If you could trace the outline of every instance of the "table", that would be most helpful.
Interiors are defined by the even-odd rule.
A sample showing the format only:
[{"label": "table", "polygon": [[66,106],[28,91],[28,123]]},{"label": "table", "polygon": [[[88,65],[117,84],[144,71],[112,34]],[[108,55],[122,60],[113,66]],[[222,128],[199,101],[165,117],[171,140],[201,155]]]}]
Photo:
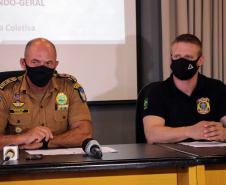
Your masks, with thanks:
[{"label": "table", "polygon": [[[15,161],[9,161],[3,164],[0,169],[0,181],[1,185],[7,185],[11,184],[24,185],[29,184],[36,185],[55,184],[53,185],[76,184],[116,184],[130,185],[133,184],[147,184],[152,185],[156,184],[171,185],[196,185],[196,174],[197,172],[196,163],[193,157],[186,155],[170,149],[155,145],[141,144],[124,144],[120,145],[106,145],[119,151],[118,153],[105,153],[102,159],[97,159],[84,155],[68,155],[48,156],[44,156],[42,160],[38,161],[25,161],[26,154],[25,151],[20,151],[20,158]],[[2,153],[0,157],[2,160]]]},{"label": "table", "polygon": [[226,185],[226,147],[207,147],[197,148],[183,145],[179,144],[158,144],[158,146],[160,146],[168,148],[168,149],[172,149],[181,153],[187,154],[194,157],[197,167],[196,172],[197,170],[197,179],[198,185]]}]

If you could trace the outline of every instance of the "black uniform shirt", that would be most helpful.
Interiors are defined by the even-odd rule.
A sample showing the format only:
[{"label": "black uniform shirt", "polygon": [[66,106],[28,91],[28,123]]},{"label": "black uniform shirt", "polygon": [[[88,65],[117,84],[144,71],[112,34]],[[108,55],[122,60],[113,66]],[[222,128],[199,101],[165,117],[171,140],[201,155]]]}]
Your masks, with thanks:
[{"label": "black uniform shirt", "polygon": [[196,87],[190,97],[185,94],[176,88],[173,79],[173,74],[166,80],[156,85],[149,88],[146,94],[144,102],[144,108],[143,117],[150,115],[153,115],[161,117],[165,120],[165,126],[173,127],[177,127],[188,126],[193,125],[201,121],[214,121],[219,122],[222,117],[226,115],[226,85],[220,81],[214,79],[208,78],[203,75],[199,74],[198,77],[198,82]]}]

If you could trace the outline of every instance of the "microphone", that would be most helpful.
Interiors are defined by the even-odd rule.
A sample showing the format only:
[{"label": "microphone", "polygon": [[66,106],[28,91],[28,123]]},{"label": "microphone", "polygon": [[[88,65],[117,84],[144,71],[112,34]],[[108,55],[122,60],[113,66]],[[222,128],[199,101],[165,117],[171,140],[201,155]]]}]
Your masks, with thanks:
[{"label": "microphone", "polygon": [[19,150],[18,146],[14,146],[12,145],[10,146],[5,146],[3,149],[3,159],[4,161],[13,160],[17,160],[19,157]]},{"label": "microphone", "polygon": [[97,141],[91,138],[88,138],[84,140],[82,144],[82,147],[84,151],[87,155],[96,157],[97,158],[101,158],[103,156],[100,145],[99,144]]}]

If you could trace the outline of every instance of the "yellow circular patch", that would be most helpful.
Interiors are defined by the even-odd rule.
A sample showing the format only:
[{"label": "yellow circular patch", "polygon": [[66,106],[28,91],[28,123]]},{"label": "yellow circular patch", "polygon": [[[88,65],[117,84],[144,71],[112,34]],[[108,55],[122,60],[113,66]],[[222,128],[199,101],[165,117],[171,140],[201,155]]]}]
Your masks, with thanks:
[{"label": "yellow circular patch", "polygon": [[21,133],[22,131],[22,129],[18,127],[16,127],[15,130],[16,133]]}]

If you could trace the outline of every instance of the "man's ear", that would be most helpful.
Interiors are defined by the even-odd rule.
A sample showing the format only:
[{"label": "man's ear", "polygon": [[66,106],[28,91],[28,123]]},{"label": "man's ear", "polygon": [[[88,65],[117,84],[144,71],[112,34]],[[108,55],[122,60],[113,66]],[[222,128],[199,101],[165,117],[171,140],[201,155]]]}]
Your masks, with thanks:
[{"label": "man's ear", "polygon": [[21,68],[24,70],[26,70],[26,68],[25,59],[23,58],[21,58],[20,61]]},{"label": "man's ear", "polygon": [[197,66],[202,66],[204,62],[205,58],[206,57],[202,56],[198,59],[200,60],[197,62]]},{"label": "man's ear", "polygon": [[56,61],[55,70],[57,66],[58,66],[59,62],[60,61]]}]

